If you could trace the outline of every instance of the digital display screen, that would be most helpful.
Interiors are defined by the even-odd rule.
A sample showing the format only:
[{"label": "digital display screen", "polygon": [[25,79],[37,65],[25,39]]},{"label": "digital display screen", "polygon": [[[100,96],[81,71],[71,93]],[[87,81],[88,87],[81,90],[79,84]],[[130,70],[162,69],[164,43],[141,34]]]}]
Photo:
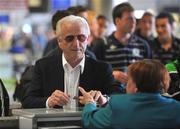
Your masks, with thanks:
[{"label": "digital display screen", "polygon": [[8,15],[0,15],[0,23],[9,23],[9,19],[10,20]]},{"label": "digital display screen", "polygon": [[71,6],[71,0],[52,0],[51,3],[52,1],[51,6],[52,4],[52,10],[62,10],[66,9]]}]

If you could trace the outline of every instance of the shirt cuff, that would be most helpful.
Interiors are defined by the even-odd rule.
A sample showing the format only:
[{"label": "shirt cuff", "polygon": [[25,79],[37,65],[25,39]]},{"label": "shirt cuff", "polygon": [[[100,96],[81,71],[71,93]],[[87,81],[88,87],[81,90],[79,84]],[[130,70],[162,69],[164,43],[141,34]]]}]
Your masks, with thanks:
[{"label": "shirt cuff", "polygon": [[46,101],[46,108],[50,109],[48,108],[50,108],[48,105],[49,97]]}]

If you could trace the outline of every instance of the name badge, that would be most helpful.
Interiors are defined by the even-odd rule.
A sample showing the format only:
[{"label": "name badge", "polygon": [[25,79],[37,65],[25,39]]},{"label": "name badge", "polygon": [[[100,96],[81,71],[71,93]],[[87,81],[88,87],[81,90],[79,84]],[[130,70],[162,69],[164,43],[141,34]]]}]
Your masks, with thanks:
[{"label": "name badge", "polygon": [[140,50],[136,48],[135,47],[132,51],[132,54],[135,56],[140,56]]},{"label": "name badge", "polygon": [[110,48],[112,50],[118,48],[114,45],[111,45]]}]

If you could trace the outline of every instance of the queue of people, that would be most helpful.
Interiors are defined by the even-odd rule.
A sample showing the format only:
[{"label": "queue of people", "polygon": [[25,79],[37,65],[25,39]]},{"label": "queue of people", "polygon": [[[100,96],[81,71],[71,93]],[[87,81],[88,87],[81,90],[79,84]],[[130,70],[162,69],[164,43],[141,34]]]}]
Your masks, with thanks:
[{"label": "queue of people", "polygon": [[[23,94],[21,100],[22,104],[22,108],[65,108],[72,109],[78,107],[84,107],[82,113],[82,120],[84,128],[107,128],[122,129],[126,128],[133,129],[137,128],[148,129],[156,128],[160,129],[169,128],[176,128],[180,127],[180,102],[172,98],[163,95],[168,92],[170,86],[170,76],[164,65],[168,63],[172,62],[180,57],[180,40],[173,35],[173,17],[168,13],[161,13],[155,17],[153,14],[146,12],[139,23],[139,30],[136,31],[136,20],[134,14],[134,8],[130,3],[126,2],[114,7],[112,12],[113,20],[116,30],[110,35],[105,35],[106,22],[98,32],[98,22],[99,18],[106,20],[103,16],[98,17],[92,12],[82,8],[70,8],[67,10],[57,11],[52,18],[52,24],[56,37],[50,41],[44,52],[44,57],[36,61],[31,72],[31,79],[26,84],[26,89]],[[154,22],[158,34],[157,38],[153,37],[152,31]],[[100,104],[100,108],[96,107]]]}]

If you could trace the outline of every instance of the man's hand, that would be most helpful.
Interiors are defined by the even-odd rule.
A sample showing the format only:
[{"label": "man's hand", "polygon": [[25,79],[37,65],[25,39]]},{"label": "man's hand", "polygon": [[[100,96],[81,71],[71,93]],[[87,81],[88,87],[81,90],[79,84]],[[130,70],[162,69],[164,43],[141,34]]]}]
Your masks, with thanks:
[{"label": "man's hand", "polygon": [[127,78],[127,74],[121,71],[115,70],[114,72],[113,70],[113,75],[115,79],[124,84],[126,84],[128,79]]},{"label": "man's hand", "polygon": [[70,100],[70,96],[59,90],[55,90],[48,99],[48,106],[50,107],[54,107],[56,105],[62,106],[67,104],[69,101]]}]

